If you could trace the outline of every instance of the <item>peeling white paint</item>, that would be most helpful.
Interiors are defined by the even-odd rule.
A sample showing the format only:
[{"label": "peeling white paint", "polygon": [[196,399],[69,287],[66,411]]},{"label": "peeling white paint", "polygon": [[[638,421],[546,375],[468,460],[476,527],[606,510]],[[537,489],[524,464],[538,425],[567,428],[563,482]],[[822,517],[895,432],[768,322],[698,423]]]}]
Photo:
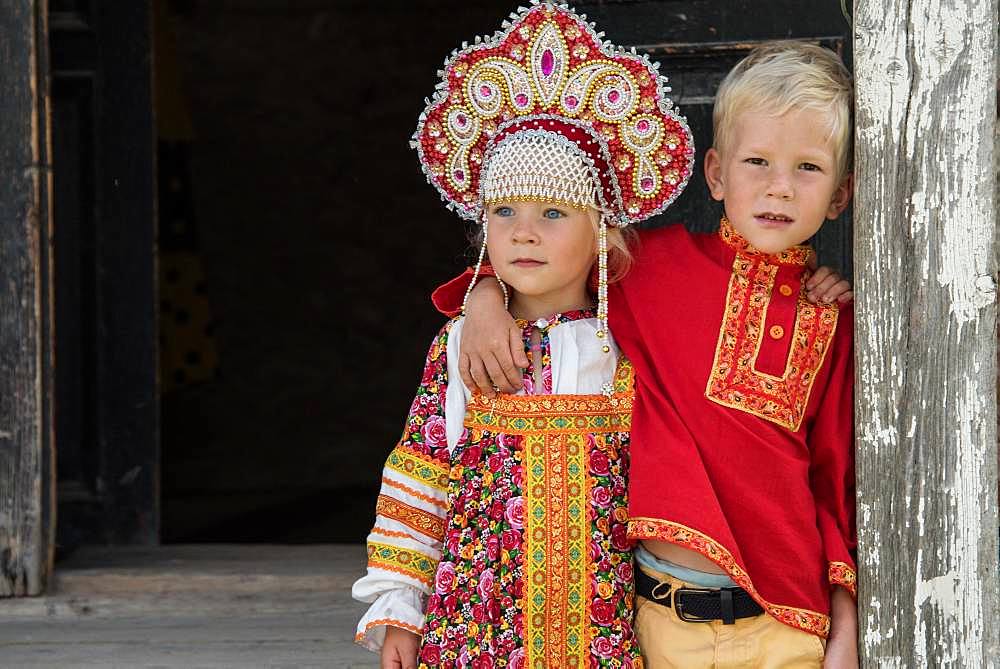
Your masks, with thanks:
[{"label": "peeling white paint", "polygon": [[855,0],[855,76],[858,83],[856,239],[858,335],[858,505],[863,655],[867,667],[940,667],[997,666],[996,583],[983,576],[996,574],[995,318],[997,305],[995,193],[993,158],[997,0]]}]

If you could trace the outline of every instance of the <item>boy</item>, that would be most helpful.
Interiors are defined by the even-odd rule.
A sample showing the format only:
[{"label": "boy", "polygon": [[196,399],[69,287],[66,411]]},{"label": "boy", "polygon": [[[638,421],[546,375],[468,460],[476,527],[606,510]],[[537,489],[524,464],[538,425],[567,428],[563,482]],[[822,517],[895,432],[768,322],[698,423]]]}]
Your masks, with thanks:
[{"label": "boy", "polygon": [[[759,48],[735,67],[720,87],[714,113],[715,143],[705,156],[705,175],[713,198],[725,203],[719,234],[697,236],[676,225],[643,233],[633,271],[610,292],[611,331],[637,371],[630,492],[630,536],[641,542],[637,550],[637,633],[648,667],[857,667],[853,435],[853,320],[851,308],[809,303],[806,270],[809,249],[799,245],[846,208],[850,198],[851,85],[848,73],[836,55],[819,47],[783,41]],[[504,386],[499,361],[511,356],[483,343],[504,329],[496,287],[482,286],[470,301],[462,365],[480,386],[487,373]],[[445,289],[437,295],[438,306],[454,301]]]}]

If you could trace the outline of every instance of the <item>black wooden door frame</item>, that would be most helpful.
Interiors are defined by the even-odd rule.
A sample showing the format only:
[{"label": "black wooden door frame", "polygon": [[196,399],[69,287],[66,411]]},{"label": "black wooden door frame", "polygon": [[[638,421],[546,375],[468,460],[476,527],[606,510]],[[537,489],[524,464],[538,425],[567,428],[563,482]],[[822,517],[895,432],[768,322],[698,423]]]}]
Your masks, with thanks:
[{"label": "black wooden door frame", "polygon": [[4,93],[0,123],[0,354],[0,597],[41,594],[52,569],[54,512],[52,371],[51,226],[50,208],[51,182],[46,83],[48,66],[45,0],[9,0],[0,11],[0,88]]},{"label": "black wooden door frame", "polygon": [[[55,558],[57,445],[72,443],[94,463],[86,486],[98,509],[87,539],[102,543],[157,543],[159,534],[159,438],[158,433],[155,136],[152,90],[152,28],[149,2],[101,2],[89,0],[9,0],[0,9],[0,90],[5,91],[0,124],[0,325],[0,597],[43,593]],[[88,122],[72,125],[79,142],[58,144],[74,150],[54,153],[51,106],[63,101],[50,96],[52,91],[82,91],[81,107]],[[84,366],[90,364],[95,371],[86,392],[61,393],[57,382]],[[66,241],[82,235],[92,241],[88,270],[60,282],[60,271],[80,266],[80,248]],[[60,407],[78,409],[95,428],[87,433],[60,417]],[[81,354],[58,357],[84,332],[94,344]],[[80,300],[58,286],[78,285],[88,299]],[[64,38],[50,51],[50,30]],[[54,198],[59,192],[75,194],[73,198]]]}]

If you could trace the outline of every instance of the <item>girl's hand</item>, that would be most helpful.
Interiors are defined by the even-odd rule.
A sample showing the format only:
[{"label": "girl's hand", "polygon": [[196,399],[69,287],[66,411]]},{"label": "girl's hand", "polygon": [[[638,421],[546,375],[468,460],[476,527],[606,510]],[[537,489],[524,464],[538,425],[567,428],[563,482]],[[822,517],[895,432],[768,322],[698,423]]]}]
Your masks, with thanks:
[{"label": "girl's hand", "polygon": [[393,626],[387,626],[385,639],[381,653],[381,669],[416,669],[417,665],[420,636],[412,632]]},{"label": "girl's hand", "polygon": [[823,669],[858,669],[859,663],[857,644],[858,637],[857,626],[857,611],[855,602],[848,591],[838,586],[833,589],[831,600],[831,630],[826,649],[823,665]]},{"label": "girl's hand", "polygon": [[515,393],[522,387],[522,369],[528,366],[521,332],[514,320],[505,309],[501,290],[495,279],[489,277],[484,279],[474,289],[468,301],[461,339],[459,366],[461,378],[470,391],[477,390],[488,397],[494,397],[497,390],[504,393]]},{"label": "girl's hand", "polygon": [[854,294],[848,281],[828,266],[822,266],[815,270],[806,282],[805,286],[807,299],[814,304],[818,302],[846,304],[852,301]]}]

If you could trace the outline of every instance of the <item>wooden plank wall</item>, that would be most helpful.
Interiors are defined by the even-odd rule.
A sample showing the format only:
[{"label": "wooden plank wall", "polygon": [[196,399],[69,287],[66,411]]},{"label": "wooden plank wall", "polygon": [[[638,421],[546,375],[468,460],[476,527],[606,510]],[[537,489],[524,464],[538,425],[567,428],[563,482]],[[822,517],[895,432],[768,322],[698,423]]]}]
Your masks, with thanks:
[{"label": "wooden plank wall", "polygon": [[51,374],[52,364],[50,327],[51,319],[49,195],[51,191],[47,123],[47,49],[44,0],[8,0],[0,10],[0,89],[3,93],[0,117],[0,597],[41,594],[51,565],[53,489]]},{"label": "wooden plank wall", "polygon": [[996,667],[1000,660],[997,581],[996,286],[994,134],[996,119],[997,0],[855,0],[854,54],[857,85],[855,263],[857,295],[859,600],[860,642],[867,667]]}]

